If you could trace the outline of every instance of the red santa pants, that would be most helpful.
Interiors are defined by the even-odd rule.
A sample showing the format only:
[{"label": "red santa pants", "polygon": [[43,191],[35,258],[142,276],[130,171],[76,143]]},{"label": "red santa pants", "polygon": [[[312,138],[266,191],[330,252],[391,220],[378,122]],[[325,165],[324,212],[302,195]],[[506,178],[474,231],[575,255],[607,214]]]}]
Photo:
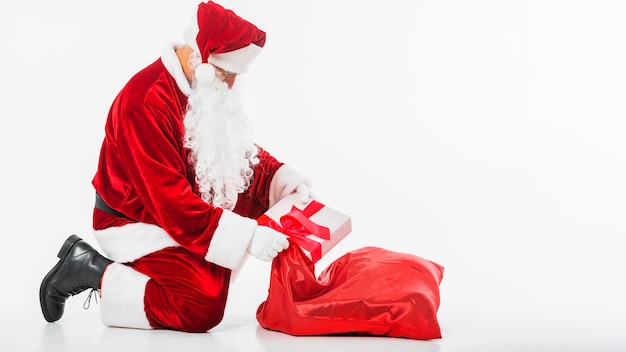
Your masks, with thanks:
[{"label": "red santa pants", "polygon": [[[102,280],[102,303],[101,307],[103,322],[107,325],[113,326],[141,328],[170,329],[191,332],[206,332],[218,324],[223,318],[229,286],[231,270],[222,267],[206,261],[203,257],[191,253],[180,247],[168,247],[126,264],[114,263],[107,268]],[[145,317],[140,316],[143,310]]]}]

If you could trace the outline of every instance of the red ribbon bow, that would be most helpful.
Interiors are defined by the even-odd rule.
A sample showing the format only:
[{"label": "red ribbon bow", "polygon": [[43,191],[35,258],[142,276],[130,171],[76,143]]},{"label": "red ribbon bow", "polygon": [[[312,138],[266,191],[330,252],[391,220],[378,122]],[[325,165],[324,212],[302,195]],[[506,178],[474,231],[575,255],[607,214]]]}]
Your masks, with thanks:
[{"label": "red ribbon bow", "polygon": [[326,227],[317,224],[309,219],[312,215],[316,213],[324,207],[324,205],[314,200],[302,211],[293,205],[290,212],[280,217],[280,224],[266,215],[263,215],[257,219],[259,225],[267,226],[287,235],[292,242],[311,253],[312,260],[314,262],[320,259],[322,255],[321,243],[306,236],[313,235],[321,239],[330,240],[330,230]]}]

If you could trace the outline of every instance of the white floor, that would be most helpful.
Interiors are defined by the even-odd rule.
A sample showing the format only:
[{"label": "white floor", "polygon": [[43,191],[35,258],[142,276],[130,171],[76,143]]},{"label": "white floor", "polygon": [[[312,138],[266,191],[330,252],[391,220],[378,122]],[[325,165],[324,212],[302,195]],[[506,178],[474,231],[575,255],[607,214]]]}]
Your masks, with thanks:
[{"label": "white floor", "polygon": [[[537,316],[534,321],[528,317],[522,318],[511,316],[504,320],[491,312],[485,312],[475,317],[452,314],[442,315],[443,338],[439,340],[421,341],[393,338],[363,337],[295,337],[280,333],[267,331],[259,327],[252,314],[240,312],[230,312],[221,324],[209,333],[193,334],[169,331],[147,331],[104,327],[100,322],[97,310],[70,309],[62,320],[53,324],[46,323],[36,310],[29,307],[27,316],[3,316],[0,350],[7,351],[171,351],[179,349],[189,351],[302,351],[421,351],[428,352],[451,351],[477,352],[491,351],[495,352],[532,351],[626,351],[624,324],[618,327],[601,321],[591,322],[586,326],[574,326],[566,321]],[[79,307],[82,301],[73,303]]]},{"label": "white floor", "polygon": [[[325,351],[422,351],[427,352],[452,351],[475,352],[569,351],[594,351],[619,352],[626,351],[626,321],[623,302],[618,290],[611,290],[605,287],[598,291],[583,287],[582,280],[577,283],[578,291],[567,293],[563,278],[574,278],[575,276],[555,278],[551,285],[540,275],[533,280],[519,276],[519,286],[511,279],[520,271],[511,266],[498,268],[469,279],[476,273],[472,267],[483,267],[478,260],[470,265],[448,262],[441,288],[442,301],[438,316],[443,335],[442,339],[423,341],[398,338],[364,337],[296,337],[263,329],[256,323],[254,312],[266,293],[266,285],[268,264],[250,260],[232,287],[225,318],[222,323],[210,332],[194,334],[170,331],[151,331],[105,327],[99,320],[99,305],[92,299],[90,309],[84,310],[83,304],[87,297],[86,292],[72,298],[67,303],[65,315],[56,323],[45,322],[39,309],[37,287],[47,268],[56,261],[54,248],[49,258],[45,258],[33,268],[26,270],[27,275],[16,277],[17,285],[5,283],[2,302],[3,317],[0,321],[0,351],[149,351],[153,352],[179,350],[192,351]],[[335,254],[350,243],[347,239],[348,244],[340,244]],[[10,295],[5,290],[10,286],[12,291]],[[536,270],[527,265],[524,270]]]}]

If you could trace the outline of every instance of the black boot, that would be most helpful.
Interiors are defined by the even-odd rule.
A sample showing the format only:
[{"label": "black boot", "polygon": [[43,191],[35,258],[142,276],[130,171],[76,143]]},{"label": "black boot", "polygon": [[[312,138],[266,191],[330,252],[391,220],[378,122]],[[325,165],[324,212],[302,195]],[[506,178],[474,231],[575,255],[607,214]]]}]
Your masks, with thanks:
[{"label": "black boot", "polygon": [[79,237],[75,235],[71,235],[65,242],[58,253],[59,261],[48,273],[44,278],[40,287],[40,302],[42,311],[45,319],[49,322],[53,322],[58,320],[63,316],[65,301],[70,297],[91,288],[91,289],[100,290],[100,281],[105,269],[112,261],[102,256],[93,248]]}]

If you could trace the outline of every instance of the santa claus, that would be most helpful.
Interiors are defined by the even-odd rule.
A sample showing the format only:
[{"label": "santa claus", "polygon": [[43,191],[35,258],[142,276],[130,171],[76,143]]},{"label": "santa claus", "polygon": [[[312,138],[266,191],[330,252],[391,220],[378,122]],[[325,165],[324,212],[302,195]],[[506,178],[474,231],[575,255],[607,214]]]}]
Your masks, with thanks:
[{"label": "santa claus", "polygon": [[41,309],[46,320],[53,323],[62,317],[66,299],[87,289],[101,290],[101,320],[108,326],[152,329],[170,329],[195,332],[206,331],[217,325],[223,317],[232,269],[238,269],[247,254],[269,262],[289,244],[284,235],[267,227],[257,225],[256,218],[285,196],[297,191],[305,202],[312,196],[310,180],[276,159],[254,142],[250,125],[241,103],[235,82],[238,76],[245,73],[264,45],[266,36],[262,30],[216,3],[210,1],[199,4],[184,35],[185,42],[168,45],[161,57],[131,78],[114,100],[107,119],[98,168],[92,182],[96,192],[96,204],[93,214],[94,235],[103,252],[103,256],[78,236],[72,235],[63,244],[58,254],[60,260],[43,279],[40,289]]}]

